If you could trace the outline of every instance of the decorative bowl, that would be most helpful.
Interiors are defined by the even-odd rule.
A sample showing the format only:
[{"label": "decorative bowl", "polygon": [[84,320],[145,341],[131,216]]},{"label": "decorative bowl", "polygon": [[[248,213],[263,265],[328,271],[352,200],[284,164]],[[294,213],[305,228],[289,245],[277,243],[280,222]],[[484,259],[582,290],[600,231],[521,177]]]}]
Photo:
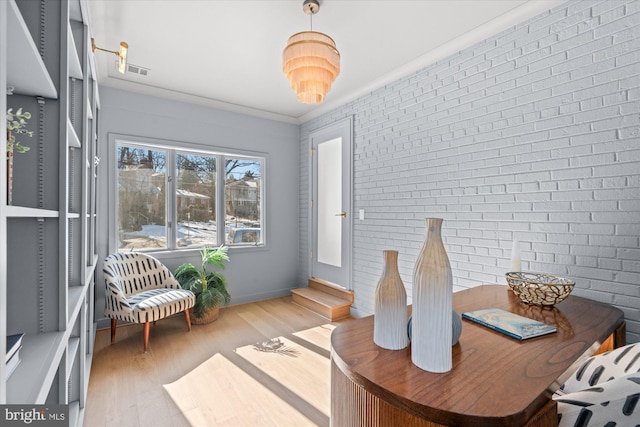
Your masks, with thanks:
[{"label": "decorative bowl", "polygon": [[552,306],[561,302],[572,292],[575,282],[569,279],[544,273],[526,272],[510,272],[505,274],[507,282],[512,291],[525,303],[529,304],[547,306]]}]

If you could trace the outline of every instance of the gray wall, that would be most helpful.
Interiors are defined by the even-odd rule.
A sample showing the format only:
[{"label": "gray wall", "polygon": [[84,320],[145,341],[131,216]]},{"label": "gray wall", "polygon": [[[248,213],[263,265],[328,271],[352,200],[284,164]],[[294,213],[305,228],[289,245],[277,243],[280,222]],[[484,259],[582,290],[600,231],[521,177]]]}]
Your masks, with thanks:
[{"label": "gray wall", "polygon": [[[113,214],[113,206],[107,196],[114,172],[108,163],[109,153],[108,134],[113,133],[174,141],[178,145],[183,142],[207,146],[262,153],[267,156],[265,210],[267,247],[263,248],[231,248],[229,252],[230,260],[225,271],[228,281],[233,304],[241,303],[290,294],[290,289],[297,286],[298,250],[298,192],[299,126],[152,97],[106,87],[100,87],[100,156],[103,160],[99,167],[99,194],[104,195],[99,201],[98,210],[100,214],[98,240],[100,260],[104,259],[113,248],[108,247],[109,236],[116,234],[109,226],[109,216]],[[172,270],[184,262],[199,263],[198,251],[153,253]],[[104,307],[104,285],[100,262],[97,282],[96,317],[101,320]]]},{"label": "gray wall", "polygon": [[[629,342],[640,339],[640,1],[572,1],[338,108],[302,125],[300,161],[300,227],[308,228],[308,133],[347,116],[354,116],[354,215],[360,208],[366,211],[366,220],[354,222],[353,274],[356,314],[372,314],[374,290],[382,269],[382,249],[398,249],[401,275],[410,294],[413,266],[425,235],[424,217],[444,217],[443,232],[457,290],[485,283],[505,283],[504,273],[509,270],[512,240],[521,240],[522,269],[570,276],[577,281],[576,295],[616,305],[625,312]],[[300,234],[300,285],[305,284],[309,251],[306,233]]]}]

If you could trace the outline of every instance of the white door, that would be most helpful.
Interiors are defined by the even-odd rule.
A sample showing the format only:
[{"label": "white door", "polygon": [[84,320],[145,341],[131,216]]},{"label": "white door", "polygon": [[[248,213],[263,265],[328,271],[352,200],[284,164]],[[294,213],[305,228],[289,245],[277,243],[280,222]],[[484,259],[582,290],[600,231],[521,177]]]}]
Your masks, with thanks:
[{"label": "white door", "polygon": [[351,263],[351,232],[352,220],[351,216],[352,158],[352,120],[348,119],[311,133],[310,140],[312,150],[311,199],[311,235],[312,249],[311,276],[328,281],[345,288],[351,289],[350,277]]}]

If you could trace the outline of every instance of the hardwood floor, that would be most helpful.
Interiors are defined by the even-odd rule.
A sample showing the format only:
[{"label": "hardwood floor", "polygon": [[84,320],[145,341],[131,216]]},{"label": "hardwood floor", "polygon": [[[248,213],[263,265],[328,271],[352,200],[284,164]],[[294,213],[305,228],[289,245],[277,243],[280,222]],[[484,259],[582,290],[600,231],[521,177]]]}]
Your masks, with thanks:
[{"label": "hardwood floor", "polygon": [[150,348],[146,354],[142,350],[142,325],[118,327],[115,345],[110,345],[109,329],[100,330],[97,334],[83,425],[90,427],[165,426],[329,426],[330,402],[330,335],[335,325],[349,319],[331,323],[308,310],[292,303],[290,296],[253,303],[221,308],[219,320],[207,325],[193,325],[192,331],[188,332],[182,315],[161,321],[151,327]]}]

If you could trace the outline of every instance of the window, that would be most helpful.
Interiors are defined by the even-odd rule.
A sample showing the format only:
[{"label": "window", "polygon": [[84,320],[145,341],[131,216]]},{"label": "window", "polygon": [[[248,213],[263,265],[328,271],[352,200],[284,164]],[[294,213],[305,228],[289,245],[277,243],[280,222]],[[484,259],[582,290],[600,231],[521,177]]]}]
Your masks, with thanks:
[{"label": "window", "polygon": [[258,245],[261,241],[261,224],[260,220],[261,192],[260,166],[253,159],[234,158],[228,157],[225,161],[225,208],[227,237],[225,242],[229,245]]},{"label": "window", "polygon": [[[117,142],[117,244],[120,251],[134,250],[139,251],[186,249],[207,246],[218,246],[221,242],[231,246],[258,246],[264,244],[262,206],[264,158],[250,156],[230,155],[212,152],[192,151],[170,147],[146,146],[128,142]],[[225,165],[220,171],[218,165]]]},{"label": "window", "polygon": [[166,191],[166,168],[167,152],[151,149],[146,149],[127,146],[118,146],[118,230],[119,250],[146,250],[167,248],[166,228],[167,224]]},{"label": "window", "polygon": [[217,246],[216,207],[216,156],[181,152],[176,154],[176,182],[177,244],[177,248],[200,248],[204,246]]}]

